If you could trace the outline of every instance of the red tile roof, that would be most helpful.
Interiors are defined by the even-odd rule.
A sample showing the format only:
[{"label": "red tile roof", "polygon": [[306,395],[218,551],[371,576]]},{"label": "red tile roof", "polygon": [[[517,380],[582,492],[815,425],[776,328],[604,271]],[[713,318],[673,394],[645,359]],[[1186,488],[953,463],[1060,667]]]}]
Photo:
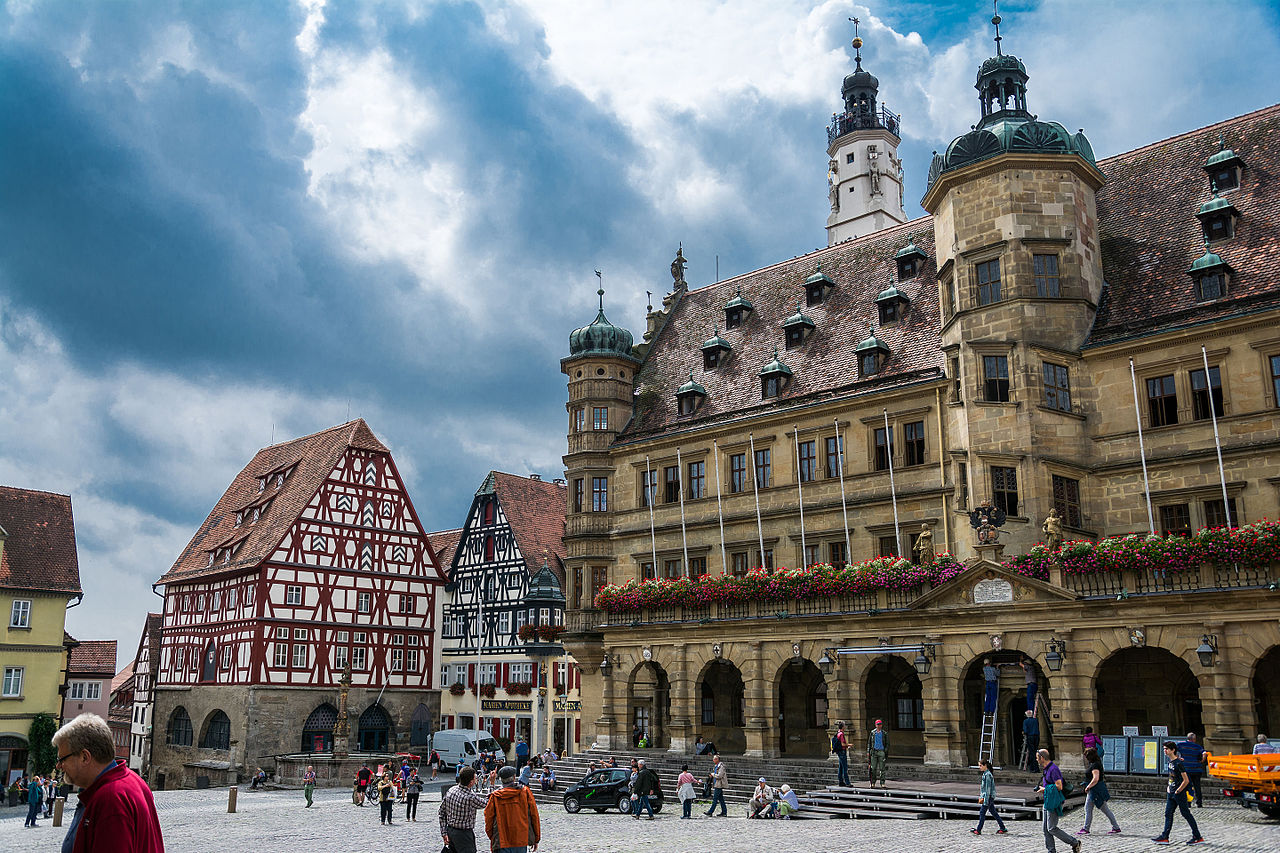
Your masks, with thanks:
[{"label": "red tile roof", "polygon": [[81,589],[71,500],[69,496],[4,486],[0,486],[0,526],[7,534],[0,559],[0,587],[81,594]]},{"label": "red tile roof", "polygon": [[98,675],[104,677],[112,677],[116,671],[117,640],[84,640],[70,650],[68,660],[68,674],[74,676]]},{"label": "red tile roof", "polygon": [[[126,666],[119,671],[113,678],[111,684],[111,692],[115,694],[126,682],[130,682],[134,677],[134,661],[130,661]],[[132,689],[132,684],[129,688]]]},{"label": "red tile roof", "polygon": [[[1274,178],[1280,163],[1280,104],[1168,139],[1098,163],[1109,182],[1097,193],[1105,280],[1108,285],[1088,346],[1280,307],[1280,184]],[[1209,178],[1203,167],[1208,158],[1219,151],[1219,136],[1244,162],[1240,189],[1222,193],[1239,211],[1235,236],[1210,247],[1234,270],[1225,299],[1198,305],[1188,268],[1204,253],[1203,231],[1196,214],[1200,206],[1211,198]]]},{"label": "red tile roof", "polygon": [[[388,449],[376,438],[362,418],[311,435],[263,448],[234,479],[169,571],[156,582],[165,584],[255,567],[270,555],[325,479],[349,447],[387,453]],[[258,522],[236,529],[235,512],[259,498],[259,478],[294,464],[296,468],[279,487],[271,483],[261,495],[271,499],[271,505]],[[209,564],[210,551],[243,537],[243,543],[234,554],[230,563]]]},{"label": "red tile roof", "polygon": [[[933,235],[930,218],[926,217],[686,293],[654,340],[638,376],[638,387],[657,392],[620,435],[619,441],[677,431],[691,424],[700,426],[837,395],[859,395],[939,376],[943,368]],[[895,256],[910,240],[930,256],[915,277],[896,284],[911,300],[903,321],[880,327],[876,298],[897,271]],[[859,378],[855,348],[874,328],[876,336],[887,344],[891,352],[882,372],[866,380]],[[759,372],[776,352],[779,360],[794,372],[790,382],[778,399],[762,400]],[[688,380],[690,372],[709,394],[692,416],[677,416],[676,389]],[[816,327],[798,348],[786,350],[782,323],[797,311],[797,303]],[[704,370],[701,347],[717,328],[734,350],[716,369]],[[804,306],[804,281],[819,268],[835,283],[819,305]],[[724,307],[739,291],[754,307],[741,326],[726,331]]]},{"label": "red tile roof", "polygon": [[441,531],[426,534],[432,550],[435,554],[443,572],[448,575],[450,571],[463,530],[458,528]]},{"label": "red tile roof", "polygon": [[532,574],[542,568],[545,552],[549,557],[549,561],[563,588],[564,578],[563,560],[565,555],[563,539],[567,506],[567,486],[562,482],[550,482],[494,471],[491,475],[494,481],[494,490],[504,514],[511,527],[517,544],[525,560],[526,569]]}]

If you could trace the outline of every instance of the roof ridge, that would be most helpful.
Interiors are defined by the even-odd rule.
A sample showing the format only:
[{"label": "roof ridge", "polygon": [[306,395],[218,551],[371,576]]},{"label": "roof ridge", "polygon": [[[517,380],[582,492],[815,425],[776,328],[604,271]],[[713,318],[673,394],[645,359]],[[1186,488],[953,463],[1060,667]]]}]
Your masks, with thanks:
[{"label": "roof ridge", "polygon": [[14,486],[0,485],[0,492],[20,492],[28,494],[62,497],[70,499],[72,495],[45,490]]},{"label": "roof ridge", "polygon": [[1280,103],[1275,103],[1247,113],[1192,129],[1155,141],[1148,143],[1137,148],[1115,154],[1098,161],[1099,170],[1103,164],[1159,147],[1196,135],[1215,128],[1223,128],[1253,119],[1265,114],[1273,112],[1280,112]]},{"label": "roof ridge", "polygon": [[315,438],[325,434],[341,430],[345,428],[353,428],[364,421],[359,417],[303,436],[301,436],[277,443],[270,444],[260,448],[258,452],[260,453],[267,450],[285,447],[300,442]]}]

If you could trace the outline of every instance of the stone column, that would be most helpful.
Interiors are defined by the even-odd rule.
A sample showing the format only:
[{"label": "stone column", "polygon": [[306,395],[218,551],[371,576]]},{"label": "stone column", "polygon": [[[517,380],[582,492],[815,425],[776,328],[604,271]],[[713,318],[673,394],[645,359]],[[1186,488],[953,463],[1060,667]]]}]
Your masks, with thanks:
[{"label": "stone column", "polygon": [[351,670],[349,662],[344,668],[339,684],[340,688],[338,713],[333,734],[333,743],[332,752],[335,759],[345,759],[349,752],[349,727],[348,696],[351,684]]},{"label": "stone column", "polygon": [[[595,722],[596,732],[596,742],[608,749],[615,749],[618,745],[614,740],[616,720],[615,715],[615,679],[619,677],[619,662],[613,662],[613,669],[608,676],[602,676],[602,692],[601,713]],[[606,649],[604,657],[609,658],[613,653]]]},{"label": "stone column", "polygon": [[1053,749],[1055,762],[1063,769],[1084,770],[1081,742],[1085,726],[1092,725],[1096,728],[1096,709],[1087,673],[1092,664],[1093,655],[1086,656],[1083,638],[1071,629],[1064,627],[1054,631],[1053,635],[1066,643],[1062,671],[1045,673],[1049,681],[1048,696],[1050,708],[1050,722],[1055,743],[1048,744],[1046,724],[1041,720],[1042,746]]},{"label": "stone column", "polygon": [[668,725],[670,740],[668,752],[683,753],[690,752],[692,747],[692,723],[691,676],[689,672],[687,645],[678,642],[673,648],[672,667],[668,675],[671,694],[671,715]]},{"label": "stone column", "polygon": [[927,635],[924,642],[940,644],[929,673],[921,677],[922,694],[925,699],[923,712],[925,752],[924,761],[925,765],[950,766],[966,766],[967,758],[963,737],[960,733],[962,726],[962,710],[957,679],[962,674],[963,660],[946,651],[938,635]]},{"label": "stone column", "polygon": [[773,757],[777,750],[769,741],[773,721],[771,713],[766,676],[764,670],[764,642],[753,640],[750,644],[750,678],[744,690],[745,714],[746,757],[763,758]]},{"label": "stone column", "polygon": [[[1192,665],[1200,684],[1199,696],[1202,704],[1202,720],[1205,730],[1204,747],[1215,754],[1249,754],[1253,750],[1244,730],[1247,720],[1252,722],[1250,686],[1250,674],[1247,667],[1236,666],[1240,657],[1237,637],[1232,636],[1222,622],[1207,622],[1204,633],[1217,636],[1218,653],[1211,669],[1202,668],[1198,662]],[[1170,733],[1181,736],[1186,732]]]}]

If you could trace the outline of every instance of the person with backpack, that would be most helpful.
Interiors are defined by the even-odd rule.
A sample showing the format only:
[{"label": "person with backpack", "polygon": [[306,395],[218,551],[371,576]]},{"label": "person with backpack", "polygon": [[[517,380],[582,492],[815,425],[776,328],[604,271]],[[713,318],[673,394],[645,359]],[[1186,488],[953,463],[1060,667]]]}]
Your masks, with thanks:
[{"label": "person with backpack", "polygon": [[878,774],[881,788],[887,788],[886,778],[887,756],[889,748],[889,734],[883,727],[883,720],[877,719],[874,724],[874,728],[869,732],[867,744],[867,753],[870,781],[873,788]]},{"label": "person with backpack", "polygon": [[1084,753],[1086,764],[1086,781],[1084,790],[1086,794],[1085,821],[1083,828],[1078,831],[1076,835],[1089,835],[1095,806],[1110,820],[1112,828],[1107,834],[1114,835],[1121,833],[1121,829],[1113,813],[1106,804],[1110,798],[1100,757],[1095,749],[1089,747]]},{"label": "person with backpack", "polygon": [[691,812],[696,793],[694,787],[695,778],[689,770],[689,766],[685,763],[677,780],[677,795],[682,805],[682,819],[691,819]]},{"label": "person with backpack", "polygon": [[1177,751],[1185,766],[1190,782],[1190,789],[1197,807],[1203,807],[1201,783],[1206,767],[1204,758],[1206,751],[1198,742],[1195,732],[1188,732],[1185,741],[1177,743]]},{"label": "person with backpack", "polygon": [[837,722],[837,732],[833,735],[831,747],[838,760],[838,785],[851,786],[848,769],[848,743],[844,728],[844,722]]},{"label": "person with backpack", "polygon": [[1087,750],[1091,748],[1096,750],[1100,757],[1103,753],[1101,737],[1094,733],[1093,727],[1086,727],[1084,735],[1082,737],[1082,751]]},{"label": "person with backpack", "polygon": [[980,759],[978,765],[982,772],[980,783],[980,795],[979,802],[981,806],[977,826],[969,831],[975,835],[981,835],[983,826],[988,814],[996,821],[999,827],[996,834],[1007,834],[1007,830],[995,806],[995,785],[991,762],[986,759]]},{"label": "person with backpack", "polygon": [[638,771],[634,781],[632,810],[633,818],[639,820],[642,810],[647,810],[650,820],[656,819],[651,800],[651,795],[658,790],[660,785],[657,773],[645,766],[645,761],[641,758],[638,762]]},{"label": "person with backpack", "polygon": [[1079,853],[1082,843],[1057,826],[1062,815],[1066,796],[1070,793],[1059,768],[1051,761],[1048,749],[1040,749],[1037,753],[1037,760],[1043,772],[1041,782],[1035,793],[1043,793],[1043,831],[1047,853],[1056,853],[1055,837],[1070,845],[1072,853]]},{"label": "person with backpack", "polygon": [[416,816],[419,799],[425,784],[418,774],[417,770],[412,770],[409,778],[406,783],[405,797],[407,822],[417,822]]},{"label": "person with backpack", "polygon": [[37,775],[32,777],[28,784],[26,793],[28,806],[28,812],[24,827],[36,827],[43,796],[42,779]]},{"label": "person with backpack", "polygon": [[536,853],[541,836],[539,815],[532,792],[517,781],[515,767],[505,765],[499,772],[501,787],[490,795],[484,808],[485,830],[490,840],[490,848],[500,853]]},{"label": "person with backpack", "polygon": [[1184,760],[1179,755],[1179,745],[1171,740],[1164,743],[1166,759],[1168,763],[1168,776],[1164,826],[1162,832],[1151,840],[1157,843],[1169,844],[1174,812],[1179,810],[1191,829],[1192,837],[1187,843],[1191,845],[1199,844],[1205,841],[1188,806],[1191,782]]}]

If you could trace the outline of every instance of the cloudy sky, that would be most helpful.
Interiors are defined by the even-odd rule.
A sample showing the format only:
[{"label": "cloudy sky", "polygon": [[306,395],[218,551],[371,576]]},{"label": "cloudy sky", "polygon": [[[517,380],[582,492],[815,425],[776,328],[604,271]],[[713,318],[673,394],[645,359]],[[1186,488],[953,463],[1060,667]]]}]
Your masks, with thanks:
[{"label": "cloudy sky", "polygon": [[[825,245],[825,129],[851,61],[849,16],[863,19],[865,66],[880,77],[882,100],[901,115],[909,200],[921,198],[929,154],[977,120],[972,74],[991,49],[988,5],[980,0],[863,5],[843,0],[530,0],[526,2],[90,2],[8,0],[0,8],[0,483],[72,494],[86,601],[67,620],[77,637],[120,639],[122,662],[132,656],[144,613],[160,604],[150,591],[233,476],[259,447],[362,415],[393,451],[423,521],[433,529],[456,526],[487,469],[559,476],[564,445],[564,379],[557,368],[569,331],[593,318],[597,269],[604,270],[609,318],[642,333],[646,290],[665,292],[674,248],[683,240],[694,286],[739,273]],[[1262,1],[1005,2],[1004,47],[1027,62],[1031,111],[1087,132],[1100,158],[1272,103],[1280,70],[1280,12]]]}]

